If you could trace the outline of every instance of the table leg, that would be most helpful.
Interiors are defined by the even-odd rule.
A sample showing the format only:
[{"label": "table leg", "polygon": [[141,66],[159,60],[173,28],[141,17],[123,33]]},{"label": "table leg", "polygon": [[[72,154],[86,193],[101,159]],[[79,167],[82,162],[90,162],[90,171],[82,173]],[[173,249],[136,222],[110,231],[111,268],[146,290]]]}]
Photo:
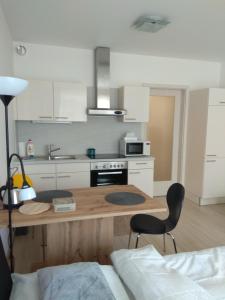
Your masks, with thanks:
[{"label": "table leg", "polygon": [[113,239],[114,235],[113,230],[113,216],[108,218],[104,218],[87,220],[67,222],[52,224],[47,224],[47,243],[46,260],[49,265],[67,264],[69,263],[81,261],[96,261],[105,263],[108,260],[109,256],[113,249]]}]

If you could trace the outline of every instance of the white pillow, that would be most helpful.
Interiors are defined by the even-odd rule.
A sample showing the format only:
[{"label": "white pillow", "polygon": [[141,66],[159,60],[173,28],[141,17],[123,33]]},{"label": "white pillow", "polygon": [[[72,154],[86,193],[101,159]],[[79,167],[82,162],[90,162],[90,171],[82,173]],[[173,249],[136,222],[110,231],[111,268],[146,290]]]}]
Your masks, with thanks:
[{"label": "white pillow", "polygon": [[182,275],[175,270],[171,268],[166,267],[164,258],[156,251],[152,245],[143,248],[131,250],[120,250],[112,253],[111,257],[114,267],[125,283],[137,299],[146,300],[209,300],[214,299],[205,290],[196,283],[187,277]]},{"label": "white pillow", "polygon": [[36,273],[24,274],[18,274],[16,273],[12,274],[13,285],[10,297],[10,300],[38,300],[40,299],[39,294],[39,288],[38,284],[37,273],[35,272]]}]

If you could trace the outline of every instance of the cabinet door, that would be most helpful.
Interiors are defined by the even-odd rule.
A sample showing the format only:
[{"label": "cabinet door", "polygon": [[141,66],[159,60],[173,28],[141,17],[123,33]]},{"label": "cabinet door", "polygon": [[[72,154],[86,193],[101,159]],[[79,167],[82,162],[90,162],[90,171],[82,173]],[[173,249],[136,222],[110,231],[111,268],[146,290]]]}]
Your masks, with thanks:
[{"label": "cabinet door", "polygon": [[17,120],[40,120],[44,121],[53,119],[53,89],[52,82],[48,81],[29,80],[29,84],[27,89],[20,95],[16,98],[17,116]]},{"label": "cabinet door", "polygon": [[79,83],[63,82],[54,82],[54,118],[58,121],[87,121],[87,89],[84,85]]},{"label": "cabinet door", "polygon": [[128,184],[131,184],[135,186],[151,197],[153,197],[153,169],[140,169],[138,170],[129,170],[128,173]]},{"label": "cabinet door", "polygon": [[207,198],[214,197],[225,197],[225,158],[217,159],[211,158],[213,159],[207,159],[205,162],[204,178],[203,187],[203,197]]},{"label": "cabinet door", "polygon": [[148,122],[149,118],[149,109],[150,95],[150,91],[148,87],[124,87],[123,96],[123,105],[125,110],[127,110],[127,114],[124,117],[124,122]]},{"label": "cabinet door", "polygon": [[34,189],[38,192],[38,191],[51,190],[55,190],[56,188],[56,178],[55,174],[36,174],[34,175],[29,175],[32,181]]},{"label": "cabinet door", "polygon": [[225,105],[225,89],[219,88],[210,88],[209,91],[209,105]]},{"label": "cabinet door", "polygon": [[225,106],[209,106],[208,109],[208,119],[207,128],[206,149],[206,155],[212,156],[225,157],[225,139],[223,135],[225,131]]},{"label": "cabinet door", "polygon": [[90,187],[90,172],[80,172],[76,173],[59,173],[57,176],[57,189],[68,189],[79,188]]}]

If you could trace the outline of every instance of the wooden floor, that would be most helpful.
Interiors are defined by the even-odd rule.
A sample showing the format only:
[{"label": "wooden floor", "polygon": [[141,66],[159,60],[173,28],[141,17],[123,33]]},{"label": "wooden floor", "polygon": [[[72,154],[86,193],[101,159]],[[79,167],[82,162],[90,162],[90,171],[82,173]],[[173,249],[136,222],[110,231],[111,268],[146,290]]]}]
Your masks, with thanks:
[{"label": "wooden floor", "polygon": [[[221,245],[225,245],[225,204],[202,206],[200,207],[196,204],[188,200],[185,200],[181,217],[177,227],[173,232],[176,239],[178,251],[181,252],[198,250],[217,246]],[[41,227],[35,227],[35,233],[33,239],[31,227],[27,236],[17,236],[15,239],[15,247],[14,249],[16,265],[16,272],[25,273],[31,271],[31,266],[34,262],[41,261],[42,257],[42,251],[40,246],[41,234]],[[115,228],[114,249],[127,248],[129,231],[129,217],[117,217],[115,221]],[[155,236],[143,235],[140,239],[139,247],[149,244],[153,244],[163,255],[163,241],[162,236]],[[170,254],[174,252],[172,242],[168,236],[166,242],[167,249],[166,254]],[[161,218],[166,218],[167,213],[161,214],[158,213],[154,215]],[[132,240],[134,246],[135,238],[135,233]],[[166,201],[162,197],[159,201]]]}]

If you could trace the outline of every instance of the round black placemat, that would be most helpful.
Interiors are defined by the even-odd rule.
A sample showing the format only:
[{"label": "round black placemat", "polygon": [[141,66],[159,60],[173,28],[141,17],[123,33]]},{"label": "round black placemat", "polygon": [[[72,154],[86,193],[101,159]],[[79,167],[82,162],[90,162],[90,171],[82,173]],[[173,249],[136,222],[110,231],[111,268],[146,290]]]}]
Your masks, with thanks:
[{"label": "round black placemat", "polygon": [[135,193],[125,192],[113,192],[115,193],[111,193],[105,196],[105,200],[113,204],[120,205],[134,205],[142,203],[145,201],[145,198],[141,195]]},{"label": "round black placemat", "polygon": [[47,203],[51,203],[53,198],[60,198],[71,197],[72,195],[72,193],[68,191],[62,190],[48,190],[46,191],[38,192],[35,200],[34,201]]}]

